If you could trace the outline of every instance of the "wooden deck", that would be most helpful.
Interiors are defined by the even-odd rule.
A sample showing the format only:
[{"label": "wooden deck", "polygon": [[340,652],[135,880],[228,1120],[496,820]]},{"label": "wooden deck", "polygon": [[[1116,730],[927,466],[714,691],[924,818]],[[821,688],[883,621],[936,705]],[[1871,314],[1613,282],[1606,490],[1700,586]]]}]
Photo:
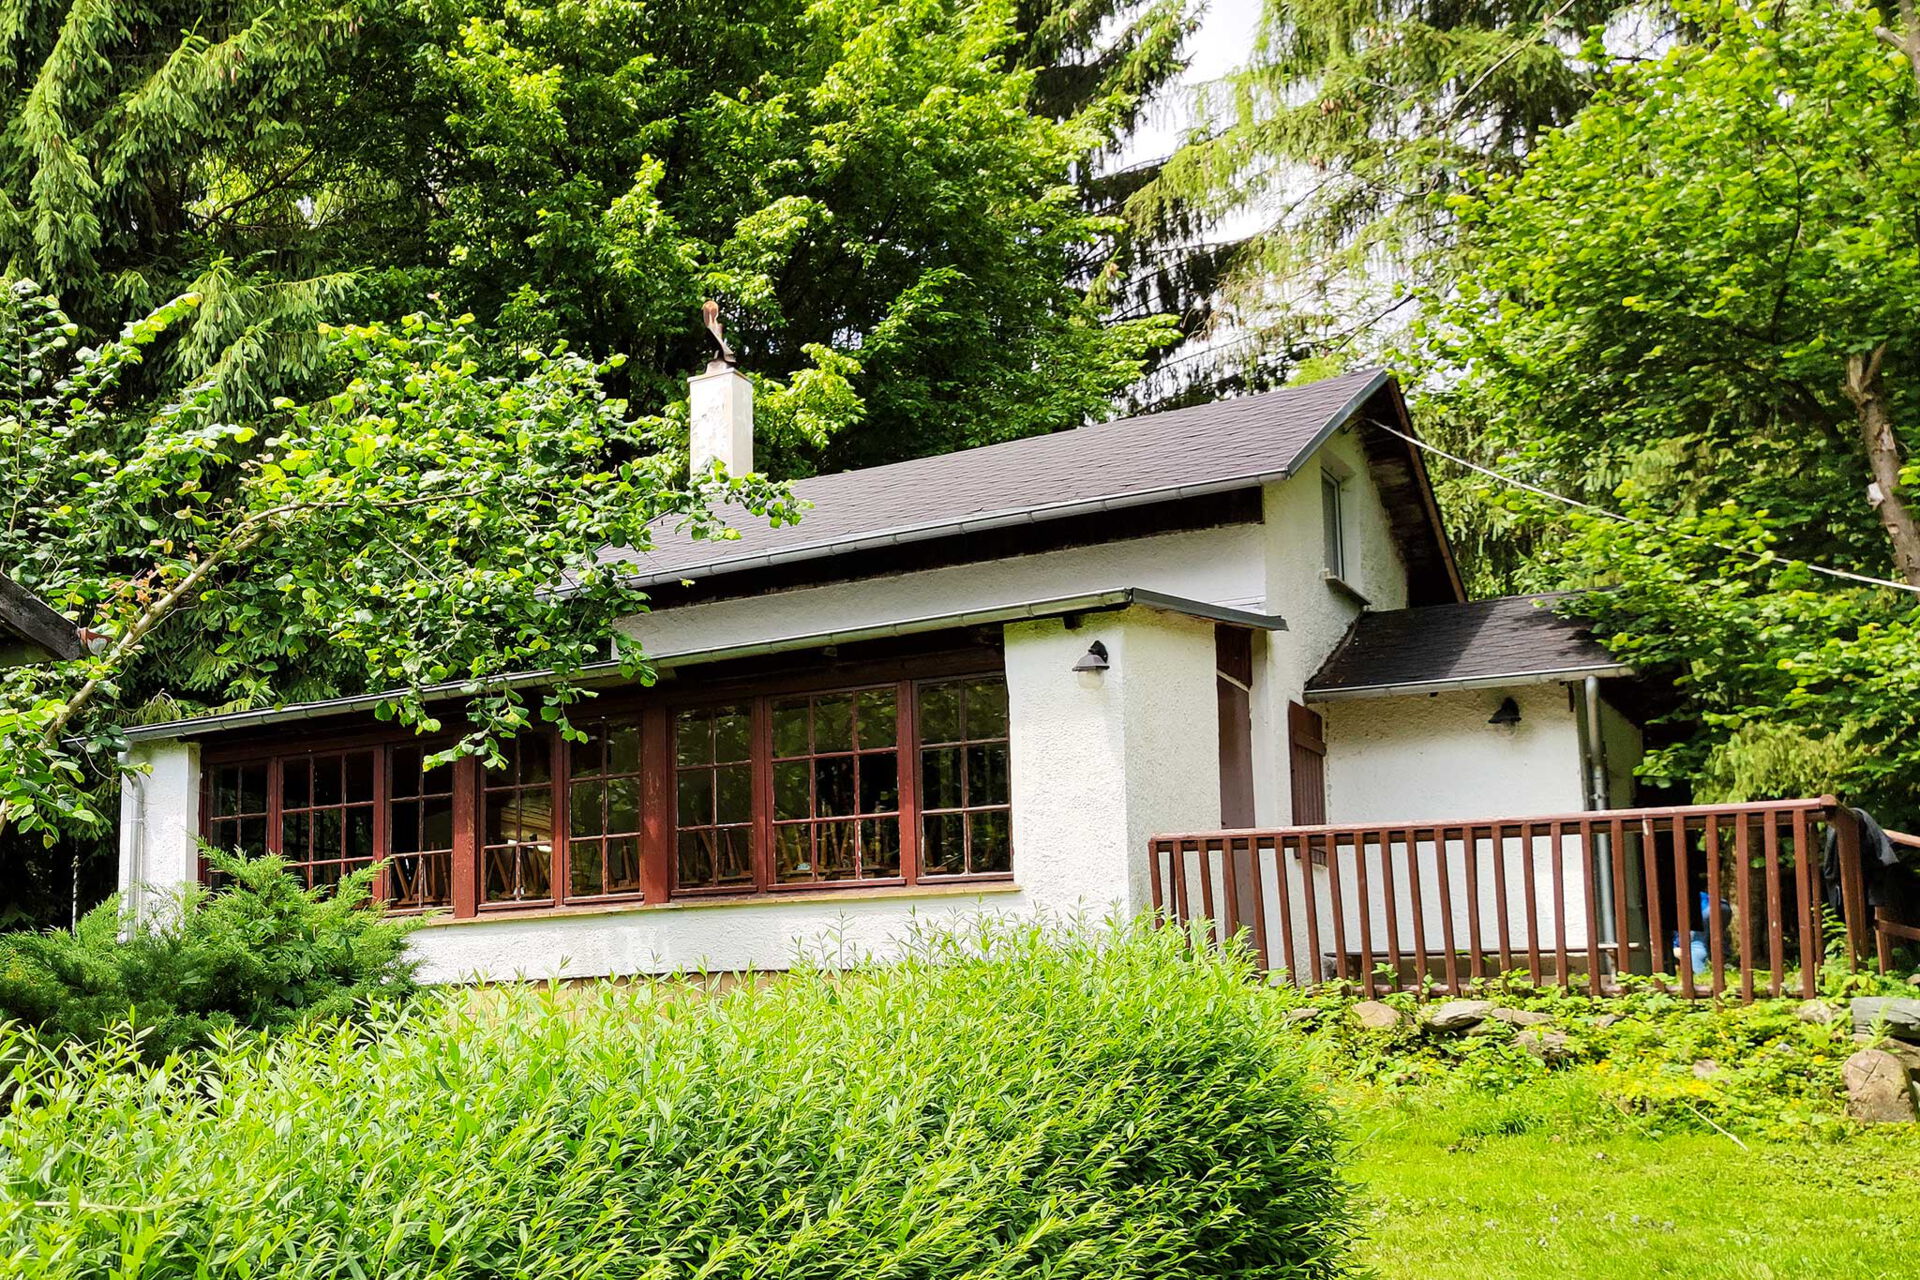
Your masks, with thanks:
[{"label": "wooden deck", "polygon": [[1683,996],[1814,994],[1830,939],[1840,961],[1856,966],[1884,936],[1865,907],[1857,819],[1831,796],[1764,803],[1611,810],[1548,816],[1403,824],[1227,830],[1157,836],[1148,845],[1152,902],[1163,920],[1193,929],[1197,941],[1218,945],[1242,935],[1261,965],[1302,984],[1343,983],[1371,996],[1394,990],[1458,994],[1483,979],[1518,974],[1534,984],[1615,990],[1631,974]]}]

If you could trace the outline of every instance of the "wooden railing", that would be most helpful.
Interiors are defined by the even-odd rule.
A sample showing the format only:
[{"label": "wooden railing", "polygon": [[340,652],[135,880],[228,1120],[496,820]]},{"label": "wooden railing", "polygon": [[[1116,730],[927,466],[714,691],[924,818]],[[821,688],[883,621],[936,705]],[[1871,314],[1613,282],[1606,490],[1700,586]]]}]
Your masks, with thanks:
[{"label": "wooden railing", "polygon": [[[1877,967],[1883,974],[1893,969],[1894,948],[1904,945],[1920,950],[1920,928],[1912,921],[1898,921],[1882,906],[1873,911],[1873,930]],[[1888,829],[1884,833],[1897,850],[1920,850],[1920,836]]]},{"label": "wooden railing", "polygon": [[1793,986],[1812,997],[1826,948],[1825,841],[1831,829],[1847,961],[1857,966],[1873,933],[1862,892],[1858,824],[1851,811],[1826,798],[1749,804],[1614,810],[1524,818],[1204,832],[1152,838],[1148,875],[1156,913],[1216,944],[1241,935],[1261,965],[1302,983],[1341,982],[1373,996],[1389,990],[1460,993],[1479,980],[1522,971],[1533,984],[1614,990],[1632,973],[1684,996],[1779,994]]}]

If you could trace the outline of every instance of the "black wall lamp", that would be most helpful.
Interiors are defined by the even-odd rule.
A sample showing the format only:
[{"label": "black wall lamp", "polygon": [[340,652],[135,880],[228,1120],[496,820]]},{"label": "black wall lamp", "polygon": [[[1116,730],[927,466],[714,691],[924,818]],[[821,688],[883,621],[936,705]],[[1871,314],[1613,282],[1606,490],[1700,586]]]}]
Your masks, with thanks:
[{"label": "black wall lamp", "polygon": [[1520,723],[1522,716],[1516,701],[1512,696],[1505,697],[1495,712],[1489,719],[1488,724],[1504,727],[1511,727]]},{"label": "black wall lamp", "polygon": [[1087,651],[1073,666],[1073,672],[1087,672],[1100,673],[1110,669],[1110,660],[1108,650],[1100,640],[1094,640]]}]

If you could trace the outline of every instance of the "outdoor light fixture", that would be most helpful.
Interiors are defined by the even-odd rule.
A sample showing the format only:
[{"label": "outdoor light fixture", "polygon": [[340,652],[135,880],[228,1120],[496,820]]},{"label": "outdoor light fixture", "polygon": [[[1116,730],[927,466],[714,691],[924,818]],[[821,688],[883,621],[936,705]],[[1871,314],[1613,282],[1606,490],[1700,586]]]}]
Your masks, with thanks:
[{"label": "outdoor light fixture", "polygon": [[1101,641],[1095,640],[1084,655],[1072,667],[1073,672],[1089,672],[1098,673],[1106,671],[1110,666],[1108,650]]},{"label": "outdoor light fixture", "polygon": [[1522,718],[1520,710],[1514,698],[1508,695],[1501,703],[1496,711],[1489,719],[1488,724],[1504,727],[1511,727],[1518,724]]}]

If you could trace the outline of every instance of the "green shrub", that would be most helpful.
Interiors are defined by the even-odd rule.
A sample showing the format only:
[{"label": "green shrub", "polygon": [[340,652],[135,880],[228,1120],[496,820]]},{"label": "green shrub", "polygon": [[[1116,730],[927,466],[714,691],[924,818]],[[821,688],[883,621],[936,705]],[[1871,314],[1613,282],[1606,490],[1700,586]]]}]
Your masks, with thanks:
[{"label": "green shrub", "polygon": [[[1537,1030],[1562,1036],[1549,1063],[1529,1052],[1514,1029],[1494,1020],[1471,1034],[1438,1033],[1422,1025],[1422,1005],[1404,994],[1386,997],[1407,1016],[1400,1026],[1384,1031],[1363,1029],[1352,1014],[1353,998],[1328,991],[1308,995],[1277,987],[1269,997],[1283,1006],[1314,1005],[1323,1011],[1305,1040],[1319,1070],[1333,1079],[1402,1094],[1429,1093],[1439,1104],[1472,1107],[1482,1131],[1464,1137],[1542,1127],[1564,1132],[1616,1129],[1625,1123],[1649,1133],[1675,1129],[1782,1137],[1839,1136],[1847,1126],[1841,1064],[1855,1049],[1844,1001],[1831,1001],[1831,1022],[1802,1020],[1799,997],[1741,1004],[1736,997],[1687,999],[1646,986],[1617,996],[1596,997],[1554,989],[1534,990],[1516,981],[1487,984],[1485,995],[1499,1005],[1546,1014],[1550,1020]],[[1500,1108],[1481,1105],[1494,1097],[1508,1100]]]},{"label": "green shrub", "polygon": [[17,1097],[0,1130],[0,1266],[16,1277],[483,1277],[921,1278],[1330,1277],[1341,1273],[1351,1227],[1333,1125],[1241,964],[1186,956],[1175,932],[1061,939],[1028,927],[981,925],[964,938],[923,938],[912,961],[847,977],[810,974],[710,995],[668,982],[430,994],[370,1030],[313,1024],[282,1037],[233,1038],[216,1057],[129,1072],[113,1047],[61,1055],[15,1044]]},{"label": "green shrub", "polygon": [[0,934],[0,1018],[16,1020],[47,1039],[97,1041],[115,1029],[134,1028],[141,1054],[151,1060],[208,1043],[227,1029],[279,1029],[312,1017],[346,1014],[372,997],[394,997],[412,991],[414,964],[405,955],[405,939],[417,922],[388,918],[367,900],[371,869],[344,880],[338,892],[305,889],[275,858],[240,859],[209,849],[208,856],[230,881],[219,893],[190,888],[147,922],[132,922],[113,899],[85,915],[74,932]]}]

